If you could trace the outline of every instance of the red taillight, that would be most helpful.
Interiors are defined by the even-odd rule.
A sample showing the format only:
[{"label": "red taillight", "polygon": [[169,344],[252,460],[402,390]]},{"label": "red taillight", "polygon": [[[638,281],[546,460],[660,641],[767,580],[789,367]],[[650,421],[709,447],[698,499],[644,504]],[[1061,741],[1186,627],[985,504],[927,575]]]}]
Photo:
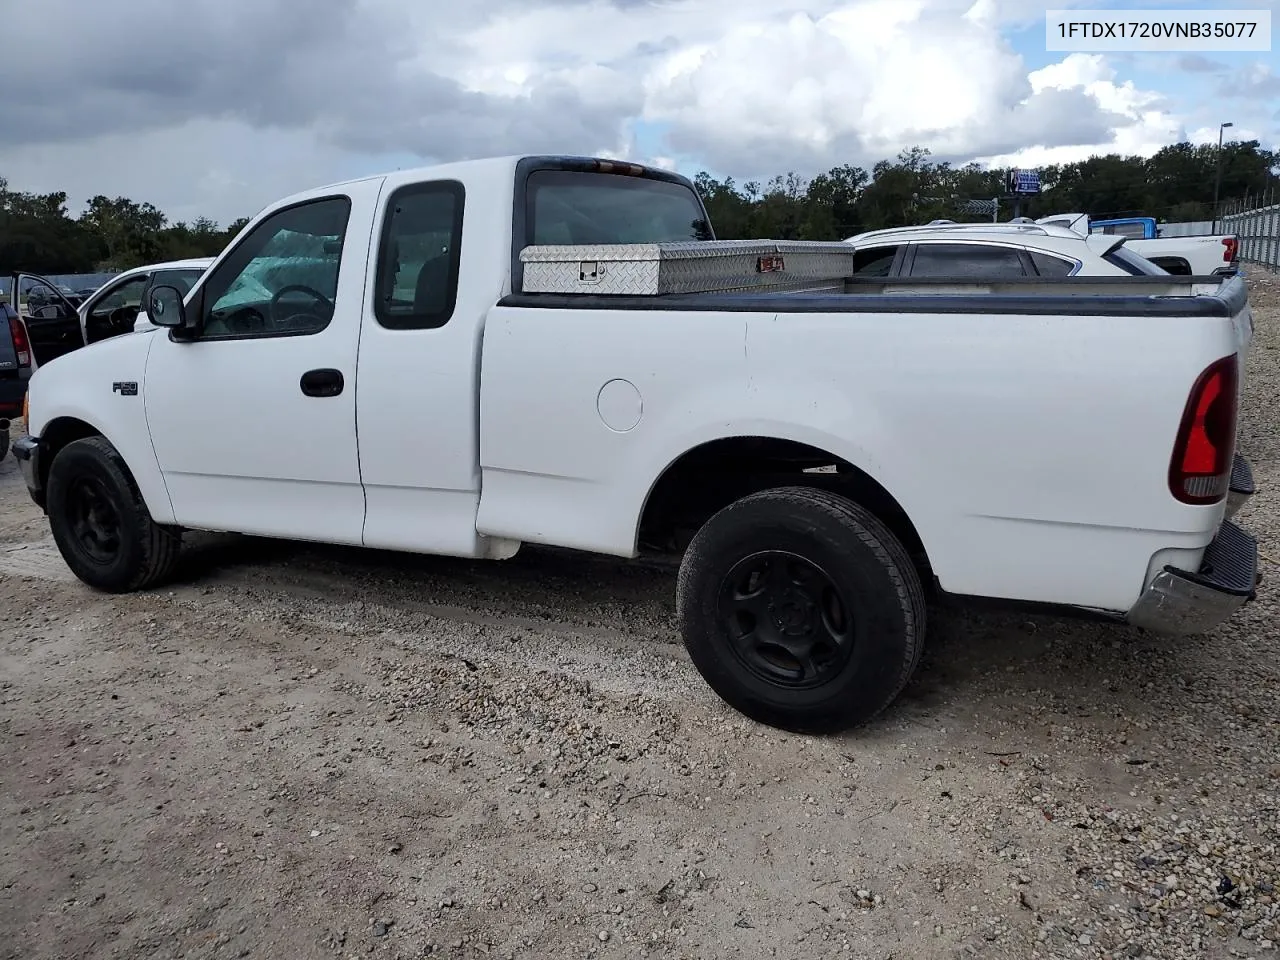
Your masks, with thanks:
[{"label": "red taillight", "polygon": [[1181,502],[1194,505],[1208,505],[1219,501],[1227,494],[1235,450],[1238,378],[1237,358],[1233,355],[1217,360],[1201,374],[1191,391],[1178,433],[1170,466],[1169,481],[1171,493]]},{"label": "red taillight", "polygon": [[9,315],[9,322],[10,333],[17,356],[17,362],[20,367],[30,367],[30,347],[26,331],[25,325],[17,315]]},{"label": "red taillight", "polygon": [[1238,245],[1236,237],[1232,236],[1230,237],[1224,237],[1220,240],[1224,247],[1223,260],[1228,263],[1236,262]]}]

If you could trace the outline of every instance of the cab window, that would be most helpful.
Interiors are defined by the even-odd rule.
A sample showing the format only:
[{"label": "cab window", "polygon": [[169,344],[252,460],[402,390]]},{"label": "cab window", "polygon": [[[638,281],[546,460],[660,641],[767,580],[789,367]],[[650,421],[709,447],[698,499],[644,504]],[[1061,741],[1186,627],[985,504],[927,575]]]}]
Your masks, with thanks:
[{"label": "cab window", "polygon": [[383,223],[375,285],[374,313],[379,326],[395,330],[437,329],[447,323],[454,311],[458,290],[465,193],[462,183],[454,181],[437,181],[402,186],[389,197]]},{"label": "cab window", "polygon": [[342,196],[309,201],[277,211],[264,219],[222,260],[204,286],[202,301],[204,310],[201,339],[208,340],[309,335],[323,331],[330,324],[334,312],[343,247],[350,213],[350,199]]}]

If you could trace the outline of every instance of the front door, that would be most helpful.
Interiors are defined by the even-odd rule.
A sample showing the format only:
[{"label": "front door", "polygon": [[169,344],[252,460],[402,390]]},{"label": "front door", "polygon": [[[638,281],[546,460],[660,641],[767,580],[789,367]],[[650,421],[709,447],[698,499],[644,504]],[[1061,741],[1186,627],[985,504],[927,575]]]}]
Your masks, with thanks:
[{"label": "front door", "polygon": [[142,387],[153,444],[178,523],[195,528],[359,545],[365,513],[355,428],[356,365],[371,222],[381,180],[369,180],[266,214],[202,279],[187,298],[187,311],[200,319],[201,329],[192,340],[177,339],[167,330],[156,330]]},{"label": "front door", "polygon": [[33,274],[19,273],[12,278],[12,304],[24,318],[37,368],[84,345],[79,314],[76,307],[51,280]]},{"label": "front door", "polygon": [[128,274],[96,292],[79,309],[83,319],[85,344],[91,344],[128,332],[132,332],[137,315],[142,308],[142,298],[149,282],[150,274],[145,271]]}]

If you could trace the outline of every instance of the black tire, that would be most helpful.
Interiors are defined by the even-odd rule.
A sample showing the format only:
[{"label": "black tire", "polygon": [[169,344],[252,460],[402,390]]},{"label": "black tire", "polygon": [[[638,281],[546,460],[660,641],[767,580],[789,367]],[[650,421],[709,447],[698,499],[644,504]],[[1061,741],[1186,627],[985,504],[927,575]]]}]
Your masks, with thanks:
[{"label": "black tire", "polygon": [[758,722],[797,733],[829,733],[866,723],[892,704],[920,662],[926,628],[926,605],[921,581],[905,548],[876,516],[839,494],[811,487],[784,487],[748,495],[715,514],[693,538],[682,561],[677,582],[677,609],[684,641],[695,666],[714,691],[731,706]]},{"label": "black tire", "polygon": [[72,442],[56,454],[48,473],[47,510],[54,539],[64,560],[76,576],[91,587],[110,593],[134,592],[157,584],[170,577],[180,554],[181,530],[155,523],[147,509],[138,488],[122,457],[104,437],[92,437]]}]

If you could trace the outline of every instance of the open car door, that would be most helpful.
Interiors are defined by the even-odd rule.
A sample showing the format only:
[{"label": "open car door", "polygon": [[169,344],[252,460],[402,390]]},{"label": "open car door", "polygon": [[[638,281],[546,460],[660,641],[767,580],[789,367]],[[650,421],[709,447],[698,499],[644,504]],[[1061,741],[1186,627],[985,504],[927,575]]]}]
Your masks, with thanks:
[{"label": "open car door", "polygon": [[58,288],[53,282],[35,274],[17,273],[12,277],[11,302],[25,321],[28,334],[37,365],[43,365],[84,345],[81,323],[77,308]]}]

